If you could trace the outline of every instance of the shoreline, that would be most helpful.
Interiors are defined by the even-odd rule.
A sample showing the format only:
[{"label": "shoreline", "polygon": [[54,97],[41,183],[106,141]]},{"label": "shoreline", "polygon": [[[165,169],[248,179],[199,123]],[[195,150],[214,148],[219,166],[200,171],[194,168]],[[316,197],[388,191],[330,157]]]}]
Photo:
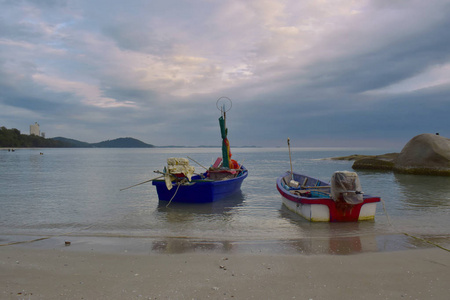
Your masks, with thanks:
[{"label": "shoreline", "polygon": [[0,287],[1,299],[203,299],[207,298],[216,299],[347,299],[355,298],[374,299],[443,299],[448,296],[448,283],[450,279],[450,253],[437,248],[388,252],[366,253],[354,255],[250,254],[235,254],[210,252],[204,253],[156,254],[105,253],[80,251],[71,251],[70,247],[55,249],[35,249],[13,246],[0,247],[1,260],[0,269]]},{"label": "shoreline", "polygon": [[423,249],[438,248],[450,252],[450,237],[441,235],[422,237],[400,232],[393,233],[337,236],[321,237],[306,237],[290,239],[212,239],[197,237],[169,236],[156,236],[100,235],[80,235],[71,233],[47,235],[13,234],[6,234],[0,235],[0,248],[13,247],[44,250],[59,249],[76,252],[89,252],[115,254],[129,253],[134,255],[163,254],[217,253],[234,255],[260,254],[303,255],[354,255],[372,253],[394,252],[415,249]]}]

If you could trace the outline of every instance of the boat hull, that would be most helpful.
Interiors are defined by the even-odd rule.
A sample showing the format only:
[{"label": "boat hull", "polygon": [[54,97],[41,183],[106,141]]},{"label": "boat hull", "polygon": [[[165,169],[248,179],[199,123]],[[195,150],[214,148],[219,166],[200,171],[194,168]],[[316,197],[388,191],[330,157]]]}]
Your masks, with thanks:
[{"label": "boat hull", "polygon": [[227,197],[239,191],[240,191],[242,183],[249,173],[245,168],[241,174],[234,178],[225,180],[209,181],[201,180],[200,176],[193,176],[191,184],[178,186],[174,181],[171,191],[167,189],[166,184],[163,180],[154,180],[152,184],[156,186],[158,197],[160,201],[167,201],[187,203],[204,203],[217,201]]},{"label": "boat hull", "polygon": [[[340,202],[336,203],[333,199],[326,197],[305,197],[296,195],[291,193],[282,182],[284,178],[291,174],[288,172],[277,179],[277,188],[282,198],[282,202],[288,209],[310,221],[315,222],[354,222],[366,220],[372,220],[375,218],[376,208],[376,204],[380,201],[380,197],[373,197],[368,195],[364,195],[362,203],[353,205]],[[327,183],[321,181],[310,177],[307,177],[318,186],[327,186]],[[299,180],[301,175],[303,180],[306,176],[293,173],[295,174]]]}]

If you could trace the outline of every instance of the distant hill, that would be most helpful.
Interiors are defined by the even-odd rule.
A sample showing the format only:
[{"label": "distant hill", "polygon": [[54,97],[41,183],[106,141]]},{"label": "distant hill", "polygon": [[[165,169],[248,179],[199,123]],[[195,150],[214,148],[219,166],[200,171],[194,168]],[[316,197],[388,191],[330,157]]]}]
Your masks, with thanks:
[{"label": "distant hill", "polygon": [[[160,146],[155,146],[130,137],[120,138],[112,140],[108,140],[96,143],[88,143],[73,139],[62,137],[46,138],[33,135],[21,134],[21,132],[15,128],[11,129],[1,126],[0,129],[0,147],[4,148],[11,147],[19,147],[28,148],[32,147],[39,148],[189,148],[193,147],[204,148],[215,148],[220,147],[220,144],[213,146],[204,145],[196,146],[178,146],[174,145]],[[256,146],[234,146],[237,148],[250,148]]]},{"label": "distant hill", "polygon": [[72,139],[61,137],[56,137],[52,139],[54,140],[61,141],[69,147],[86,148],[152,148],[156,146],[148,144],[136,139],[130,137],[122,138],[118,138],[113,140],[109,140],[96,143],[88,143]]},{"label": "distant hill", "polygon": [[91,144],[84,142],[78,141],[78,140],[61,137],[56,137],[51,139],[58,141],[59,141],[63,143],[68,147],[84,148],[88,148],[92,147]]},{"label": "distant hill", "polygon": [[38,148],[56,148],[67,147],[67,145],[61,141],[54,140],[45,138],[40,136],[32,135],[21,134],[19,130],[14,128],[12,129],[8,129],[3,126],[0,129],[0,147],[16,147],[29,148],[33,147]]},{"label": "distant hill", "polygon": [[128,137],[124,138],[120,138],[112,140],[109,140],[97,143],[91,144],[91,146],[99,148],[150,148],[154,147],[154,145],[148,144],[136,139]]}]

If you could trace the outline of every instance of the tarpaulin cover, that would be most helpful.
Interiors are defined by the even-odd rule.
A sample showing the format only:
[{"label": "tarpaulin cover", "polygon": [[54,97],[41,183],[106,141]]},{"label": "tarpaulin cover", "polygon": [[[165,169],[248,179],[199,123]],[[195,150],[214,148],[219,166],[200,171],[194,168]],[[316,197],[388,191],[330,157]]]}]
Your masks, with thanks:
[{"label": "tarpaulin cover", "polygon": [[176,179],[170,174],[183,174],[190,181],[195,171],[194,167],[189,165],[189,160],[185,158],[168,158],[167,161],[167,172],[165,172],[165,179],[166,185],[169,190],[172,188],[172,180]]},{"label": "tarpaulin cover", "polygon": [[354,172],[344,171],[337,171],[332,175],[331,182],[331,196],[335,202],[339,200],[339,199],[343,199],[346,203],[351,204],[358,204],[363,202],[363,197],[362,188],[359,179],[358,175]]}]

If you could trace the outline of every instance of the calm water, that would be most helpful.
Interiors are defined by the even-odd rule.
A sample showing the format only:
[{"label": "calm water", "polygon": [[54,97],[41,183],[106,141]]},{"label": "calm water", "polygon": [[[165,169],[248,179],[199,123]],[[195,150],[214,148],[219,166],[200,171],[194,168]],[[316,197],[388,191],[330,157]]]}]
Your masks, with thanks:
[{"label": "calm water", "polygon": [[[242,193],[217,203],[197,205],[159,204],[154,186],[148,183],[123,191],[119,189],[156,177],[154,170],[162,170],[168,157],[190,157],[208,167],[221,153],[219,148],[173,149],[19,149],[14,152],[0,151],[0,245],[25,241],[19,246],[34,247],[60,247],[66,241],[72,241],[71,249],[173,253],[192,251],[311,253],[336,253],[341,254],[414,248],[433,247],[431,243],[450,248],[450,177],[398,175],[388,172],[358,172],[364,193],[381,196],[385,203],[385,211],[382,203],[378,204],[375,221],[355,223],[311,223],[283,208],[275,183],[277,176],[290,169],[288,150],[283,148],[233,148],[233,158],[244,163],[249,170],[249,175],[242,185]],[[392,151],[352,149],[307,149],[291,148],[294,171],[328,181],[335,170],[351,170],[352,162],[319,159],[354,154],[380,154]],[[191,162],[199,172],[202,167]],[[39,238],[46,238],[40,241],[28,242]]]}]

